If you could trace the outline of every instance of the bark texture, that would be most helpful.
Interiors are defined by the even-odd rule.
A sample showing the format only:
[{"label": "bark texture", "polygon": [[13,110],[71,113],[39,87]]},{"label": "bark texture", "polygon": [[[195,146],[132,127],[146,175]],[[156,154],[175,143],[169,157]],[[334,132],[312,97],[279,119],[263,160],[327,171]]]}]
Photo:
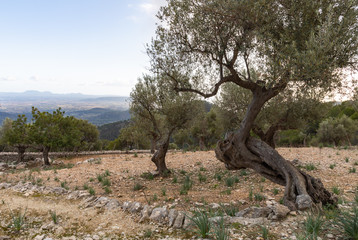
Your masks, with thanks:
[{"label": "bark texture", "polygon": [[43,147],[43,154],[44,164],[47,165],[51,165],[49,161],[49,156],[48,158],[50,149],[49,147]]},{"label": "bark texture", "polygon": [[167,168],[165,160],[166,154],[168,150],[169,146],[169,137],[158,147],[158,149],[154,154],[151,159],[151,161],[155,164],[157,168],[154,174],[155,175],[161,175],[170,173],[169,169]]},{"label": "bark texture", "polygon": [[27,146],[26,146],[21,145],[17,146],[18,157],[17,162],[19,163],[23,161],[24,161],[25,149],[26,151]]}]

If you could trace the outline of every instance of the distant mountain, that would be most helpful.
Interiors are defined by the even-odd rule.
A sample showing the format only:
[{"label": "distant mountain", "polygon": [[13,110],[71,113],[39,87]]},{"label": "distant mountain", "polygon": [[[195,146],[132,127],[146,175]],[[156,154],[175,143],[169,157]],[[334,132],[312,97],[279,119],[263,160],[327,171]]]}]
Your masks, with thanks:
[{"label": "distant mountain", "polygon": [[30,120],[31,116],[31,107],[33,106],[37,108],[41,111],[48,111],[50,112],[60,107],[65,111],[67,115],[74,116],[78,118],[84,119],[96,125],[102,125],[108,123],[129,119],[130,117],[128,110],[130,98],[121,96],[87,95],[78,93],[64,94],[56,94],[49,92],[28,91],[21,93],[14,93],[0,92],[0,124],[7,117],[15,120],[19,114],[25,114]]},{"label": "distant mountain", "polygon": [[69,112],[66,113],[67,115],[77,117],[75,118],[83,119],[87,120],[93,124],[98,126],[119,121],[126,120],[130,119],[130,115],[129,110],[121,111],[109,109],[101,108],[93,108],[93,109],[77,111]]},{"label": "distant mountain", "polygon": [[120,121],[107,124],[97,127],[100,133],[99,137],[100,139],[104,139],[112,141],[116,139],[119,135],[120,130],[128,125],[131,122],[128,120],[123,120],[125,121]]},{"label": "distant mountain", "polygon": [[0,125],[1,127],[2,123],[5,119],[5,118],[9,118],[14,120],[17,119],[18,115],[19,114],[13,113],[9,113],[0,111]]}]

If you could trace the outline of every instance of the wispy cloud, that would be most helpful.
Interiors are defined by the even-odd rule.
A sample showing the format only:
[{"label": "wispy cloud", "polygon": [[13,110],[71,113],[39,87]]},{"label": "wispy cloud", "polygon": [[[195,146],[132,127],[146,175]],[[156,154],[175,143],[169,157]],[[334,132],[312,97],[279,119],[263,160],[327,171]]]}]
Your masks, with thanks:
[{"label": "wispy cloud", "polygon": [[[150,17],[154,19],[156,14],[161,6],[163,6],[166,4],[166,0],[142,0],[140,4],[136,5],[129,4],[128,7],[129,8],[134,8],[141,12],[143,14],[144,12],[145,16]],[[139,20],[143,15],[133,15],[127,18],[135,22],[138,22]]]},{"label": "wispy cloud", "polygon": [[15,80],[15,78],[7,77],[0,77],[0,82],[14,82]]},{"label": "wispy cloud", "polygon": [[161,6],[162,6],[167,2],[164,0],[145,0],[144,2],[139,5],[140,9],[149,15],[155,15]]}]

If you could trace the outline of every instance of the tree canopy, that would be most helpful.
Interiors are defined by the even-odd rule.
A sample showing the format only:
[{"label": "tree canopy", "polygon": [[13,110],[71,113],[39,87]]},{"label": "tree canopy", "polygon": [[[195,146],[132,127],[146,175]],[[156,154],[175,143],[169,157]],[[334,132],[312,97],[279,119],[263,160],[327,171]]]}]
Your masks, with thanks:
[{"label": "tree canopy", "polygon": [[333,197],[323,186],[322,182],[292,165],[267,144],[250,136],[260,112],[270,99],[285,91],[286,96],[292,93],[297,95],[330,90],[340,85],[344,72],[356,68],[357,46],[357,30],[358,0],[326,0],[318,1],[304,0],[300,1],[284,0],[229,0],[225,1],[221,0],[204,1],[200,0],[172,0],[157,14],[162,23],[157,27],[156,37],[148,47],[148,53],[151,58],[152,71],[165,77],[176,91],[196,93],[206,98],[215,96],[223,84],[230,82],[251,92],[251,98],[239,127],[232,134],[228,134],[224,140],[219,142],[215,151],[218,160],[223,161],[228,169],[252,168],[263,176],[279,184],[286,186],[284,203],[292,209],[304,209],[310,207],[313,202],[334,203]]}]

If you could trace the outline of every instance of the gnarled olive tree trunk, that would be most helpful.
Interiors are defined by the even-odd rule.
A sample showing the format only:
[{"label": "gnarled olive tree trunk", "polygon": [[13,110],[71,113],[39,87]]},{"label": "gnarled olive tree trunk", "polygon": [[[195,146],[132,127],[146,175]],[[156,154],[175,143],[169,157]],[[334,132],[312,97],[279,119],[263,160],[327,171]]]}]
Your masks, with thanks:
[{"label": "gnarled olive tree trunk", "polygon": [[267,100],[273,96],[261,90],[261,91],[254,92],[252,101],[249,106],[246,114],[242,122],[239,130],[226,136],[225,140],[219,141],[215,150],[216,156],[220,161],[224,162],[228,169],[232,169],[251,168],[263,176],[276,183],[285,186],[284,200],[284,204],[292,210],[310,208],[313,203],[332,204],[336,204],[336,199],[334,199],[330,192],[325,189],[321,181],[309,175],[296,167],[290,162],[286,160],[274,149],[266,143],[261,140],[250,137],[250,131],[253,125],[255,119],[260,110]]},{"label": "gnarled olive tree trunk", "polygon": [[19,163],[24,161],[25,152],[27,148],[27,146],[23,145],[17,145],[16,148],[17,148],[18,156],[17,162]]},{"label": "gnarled olive tree trunk", "polygon": [[155,164],[157,168],[154,174],[155,175],[161,175],[170,173],[170,170],[167,168],[165,160],[166,155],[169,148],[169,144],[170,138],[172,132],[171,130],[167,137],[159,146],[157,150],[152,157],[151,160]]},{"label": "gnarled olive tree trunk", "polygon": [[42,152],[43,150],[43,154],[44,164],[49,166],[50,165],[51,165],[49,161],[49,155],[50,147],[45,147],[47,146],[43,147]]}]

